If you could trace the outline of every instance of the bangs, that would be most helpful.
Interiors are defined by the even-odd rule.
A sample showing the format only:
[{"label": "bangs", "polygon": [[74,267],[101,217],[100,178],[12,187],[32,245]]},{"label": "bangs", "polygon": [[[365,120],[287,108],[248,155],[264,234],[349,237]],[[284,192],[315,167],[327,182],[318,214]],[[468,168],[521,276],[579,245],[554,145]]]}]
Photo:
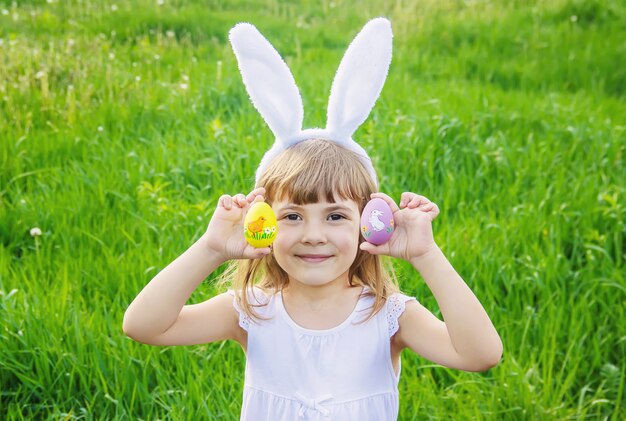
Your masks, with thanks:
[{"label": "bangs", "polygon": [[333,143],[323,140],[309,140],[298,144],[286,150],[273,161],[259,180],[259,185],[264,187],[266,191],[266,199],[270,202],[286,200],[297,205],[302,205],[326,201],[334,204],[337,199],[344,200],[351,200],[357,202],[361,208],[374,190],[376,186],[355,153]]}]

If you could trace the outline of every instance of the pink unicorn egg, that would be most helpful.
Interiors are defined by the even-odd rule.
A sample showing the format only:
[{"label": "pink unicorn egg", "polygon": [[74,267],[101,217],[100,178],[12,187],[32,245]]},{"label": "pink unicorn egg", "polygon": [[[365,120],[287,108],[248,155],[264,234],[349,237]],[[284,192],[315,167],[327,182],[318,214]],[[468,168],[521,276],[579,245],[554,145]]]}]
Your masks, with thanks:
[{"label": "pink unicorn egg", "polygon": [[394,225],[393,213],[388,204],[382,199],[378,198],[374,198],[367,203],[361,216],[361,233],[365,240],[375,245],[380,245],[386,243],[391,237],[393,233],[395,224]]}]

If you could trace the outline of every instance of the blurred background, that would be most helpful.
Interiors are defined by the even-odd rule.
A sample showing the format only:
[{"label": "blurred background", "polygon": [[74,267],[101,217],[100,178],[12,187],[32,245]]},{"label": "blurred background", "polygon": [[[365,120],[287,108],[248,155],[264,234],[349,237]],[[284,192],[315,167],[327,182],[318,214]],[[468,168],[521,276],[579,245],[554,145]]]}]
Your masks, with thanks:
[{"label": "blurred background", "polygon": [[[403,190],[421,193],[437,203],[442,211],[434,226],[436,241],[484,305],[502,337],[505,349],[502,363],[485,373],[467,373],[443,368],[405,350],[400,386],[400,419],[625,419],[626,366],[625,191],[626,105],[626,3],[616,0],[476,1],[312,1],[36,0],[0,2],[0,413],[2,419],[239,419],[245,359],[238,345],[229,342],[185,347],[149,347],[126,338],[121,329],[124,310],[144,285],[203,234],[220,194],[250,191],[258,161],[273,142],[271,133],[248,99],[227,40],[228,30],[239,21],[253,22],[286,59],[302,92],[306,127],[323,126],[330,85],[345,48],[368,19],[388,16],[394,29],[394,56],[386,84],[372,114],[353,137],[372,155],[384,191],[398,200]],[[418,274],[400,261],[393,262],[402,287],[439,316],[437,304]],[[218,292],[213,275],[194,293],[190,302],[204,301]]]}]

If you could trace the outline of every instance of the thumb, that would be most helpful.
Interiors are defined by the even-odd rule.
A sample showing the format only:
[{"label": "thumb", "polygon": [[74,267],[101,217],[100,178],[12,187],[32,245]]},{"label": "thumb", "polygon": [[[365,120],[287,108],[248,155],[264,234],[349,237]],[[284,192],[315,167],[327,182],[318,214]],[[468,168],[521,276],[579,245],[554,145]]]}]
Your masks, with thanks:
[{"label": "thumb", "polygon": [[246,258],[255,259],[260,259],[271,253],[271,249],[270,247],[258,248],[252,247],[250,244],[246,245]]},{"label": "thumb", "polygon": [[378,246],[365,241],[359,245],[359,248],[363,251],[365,251],[373,255],[389,254],[388,246],[387,244],[379,245]]}]

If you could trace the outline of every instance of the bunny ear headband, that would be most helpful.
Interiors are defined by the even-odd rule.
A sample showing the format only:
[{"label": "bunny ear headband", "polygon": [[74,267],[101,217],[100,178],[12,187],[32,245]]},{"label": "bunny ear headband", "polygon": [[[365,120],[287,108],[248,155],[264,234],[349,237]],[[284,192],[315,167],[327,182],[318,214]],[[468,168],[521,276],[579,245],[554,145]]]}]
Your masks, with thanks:
[{"label": "bunny ear headband", "polygon": [[289,68],[269,41],[251,24],[239,23],[230,30],[229,36],[245,86],[254,105],[267,123],[276,138],[274,145],[263,157],[256,173],[256,182],[269,163],[285,149],[301,141],[316,138],[332,141],[358,154],[362,162],[377,186],[377,178],[371,160],[365,150],[352,139],[352,135],[368,116],[383,87],[391,60],[392,42],[391,24],[386,18],[377,18],[368,22],[352,42],[343,57],[333,81],[328,104],[326,128],[302,129],[304,111],[301,96]]}]

